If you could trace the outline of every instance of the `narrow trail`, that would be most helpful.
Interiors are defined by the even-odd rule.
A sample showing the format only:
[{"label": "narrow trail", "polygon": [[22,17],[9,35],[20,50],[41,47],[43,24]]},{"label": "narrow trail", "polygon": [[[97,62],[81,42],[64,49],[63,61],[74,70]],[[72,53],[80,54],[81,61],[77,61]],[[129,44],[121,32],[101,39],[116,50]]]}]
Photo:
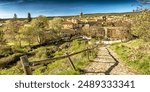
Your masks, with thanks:
[{"label": "narrow trail", "polygon": [[83,74],[88,75],[135,75],[135,73],[129,70],[122,62],[118,61],[117,57],[116,59],[116,54],[110,50],[108,49],[106,48],[108,47],[99,47],[99,49],[97,57],[88,64],[84,69],[85,73]]}]

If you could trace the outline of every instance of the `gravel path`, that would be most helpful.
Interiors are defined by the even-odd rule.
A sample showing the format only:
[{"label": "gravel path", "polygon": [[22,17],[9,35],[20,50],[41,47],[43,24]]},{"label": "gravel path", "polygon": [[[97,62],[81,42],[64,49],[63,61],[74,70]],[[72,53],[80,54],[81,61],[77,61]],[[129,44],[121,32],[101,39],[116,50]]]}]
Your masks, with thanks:
[{"label": "gravel path", "polygon": [[119,62],[119,59],[118,59],[116,54],[109,49],[108,49],[105,47],[100,47],[99,50],[97,57],[93,60],[92,59],[91,63],[84,68],[85,74],[86,75],[135,75],[135,73],[131,71],[130,70],[130,69],[121,62]]}]

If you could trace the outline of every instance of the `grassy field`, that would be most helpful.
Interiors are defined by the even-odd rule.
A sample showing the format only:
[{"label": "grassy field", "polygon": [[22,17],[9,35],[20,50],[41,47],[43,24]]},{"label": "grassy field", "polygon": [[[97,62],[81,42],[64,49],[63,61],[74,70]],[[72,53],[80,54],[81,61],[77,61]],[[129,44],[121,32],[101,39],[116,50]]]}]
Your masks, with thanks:
[{"label": "grassy field", "polygon": [[[68,58],[60,60],[58,60],[51,64],[45,65],[41,65],[34,67],[33,68],[33,74],[36,75],[47,75],[51,74],[56,75],[62,75],[76,74],[80,74],[80,70],[86,65],[90,62],[89,61],[86,53],[82,53],[77,55],[71,57],[71,58],[77,69],[77,71],[74,71],[70,65]],[[30,62],[32,62],[40,60],[47,59],[49,56],[48,57],[46,53],[45,55],[46,48],[51,57],[57,57],[65,55],[66,52],[71,53],[72,53],[83,50],[90,46],[87,42],[82,40],[76,39],[71,42],[67,42],[62,44],[58,46],[59,45],[51,45],[43,46],[33,50],[32,52],[36,53],[35,54],[31,56],[28,56]],[[18,75],[23,74],[23,70],[21,65],[19,60],[17,63],[13,65],[8,68],[2,69],[0,69],[0,74],[3,75]],[[90,59],[96,57],[96,50],[92,51],[92,53],[94,54],[90,55]],[[94,40],[91,41],[94,43]]]},{"label": "grassy field", "polygon": [[125,43],[119,43],[111,45],[110,48],[118,54],[119,58],[121,58],[124,62],[126,64],[131,68],[140,74],[150,74],[150,44],[149,42],[145,42],[141,39],[135,39],[137,40],[133,40]]}]

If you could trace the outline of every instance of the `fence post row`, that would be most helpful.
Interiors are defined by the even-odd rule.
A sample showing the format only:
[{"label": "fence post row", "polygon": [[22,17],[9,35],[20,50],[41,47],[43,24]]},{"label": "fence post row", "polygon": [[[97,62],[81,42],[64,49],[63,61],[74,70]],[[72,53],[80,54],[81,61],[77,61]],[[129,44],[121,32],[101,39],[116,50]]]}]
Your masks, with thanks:
[{"label": "fence post row", "polygon": [[[30,62],[28,60],[27,55],[23,56],[20,57],[20,58],[23,69],[24,73],[27,75],[32,75],[32,70],[30,66]],[[66,54],[70,64],[75,71],[77,71],[77,70],[72,60],[71,59],[70,55],[67,53]],[[92,50],[87,47],[86,51],[85,52],[87,53],[88,59],[90,59],[90,55],[91,51],[89,50]]]},{"label": "fence post row", "polygon": [[32,71],[30,67],[30,64],[28,60],[27,55],[23,56],[20,57],[20,58],[22,66],[23,66],[23,70],[26,76],[27,75],[32,75]]}]

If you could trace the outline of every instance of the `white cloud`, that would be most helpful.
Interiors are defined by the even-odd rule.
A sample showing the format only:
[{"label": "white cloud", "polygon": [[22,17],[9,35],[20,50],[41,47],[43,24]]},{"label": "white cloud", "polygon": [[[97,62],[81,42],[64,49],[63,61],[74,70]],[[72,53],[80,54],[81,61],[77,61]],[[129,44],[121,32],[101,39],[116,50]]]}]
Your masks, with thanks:
[{"label": "white cloud", "polygon": [[0,6],[4,6],[7,5],[12,4],[12,2],[2,2],[1,1]]},{"label": "white cloud", "polygon": [[0,2],[0,6],[10,5],[15,4],[26,2],[23,0],[17,0],[19,1],[15,1],[7,2],[9,1],[5,2]]}]

